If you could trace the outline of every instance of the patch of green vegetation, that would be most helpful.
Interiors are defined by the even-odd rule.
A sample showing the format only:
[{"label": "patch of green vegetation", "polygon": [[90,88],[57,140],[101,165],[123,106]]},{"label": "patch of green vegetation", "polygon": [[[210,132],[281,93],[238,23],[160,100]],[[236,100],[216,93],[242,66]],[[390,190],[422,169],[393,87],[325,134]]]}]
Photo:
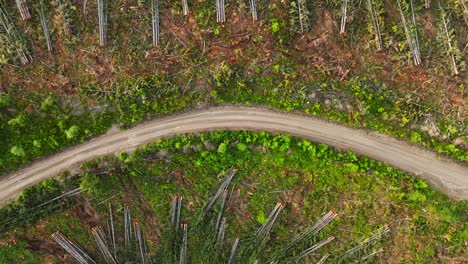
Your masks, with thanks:
[{"label": "patch of green vegetation", "polygon": [[[199,175],[216,175],[218,170],[226,170],[232,166],[240,168],[235,182],[240,185],[240,197],[249,197],[247,205],[249,217],[260,219],[263,211],[271,205],[286,198],[292,211],[319,216],[327,208],[335,208],[342,213],[341,224],[349,228],[355,224],[353,217],[362,217],[365,224],[358,226],[355,235],[369,232],[377,226],[405,218],[423,219],[429,222],[427,227],[416,232],[409,232],[404,225],[413,225],[412,221],[403,224],[394,231],[395,238],[408,231],[409,239],[421,242],[423,237],[432,237],[439,241],[451,231],[443,227],[451,224],[460,225],[460,231],[450,235],[459,239],[451,244],[460,251],[465,235],[463,229],[463,212],[467,207],[466,202],[453,202],[431,188],[422,180],[413,178],[398,170],[388,167],[383,164],[349,152],[339,153],[322,144],[317,144],[283,135],[272,135],[267,133],[231,132],[216,132],[198,137],[186,136],[165,140],[144,148],[135,154],[134,161],[126,166],[134,166],[144,173],[134,179],[138,186],[148,185],[148,181],[157,180],[152,172],[154,167],[158,167],[159,175],[165,175],[166,181],[181,181],[169,173],[177,171],[185,185],[175,186],[177,191],[191,202],[194,196],[191,192],[200,193],[207,192],[206,186],[212,186],[217,180],[211,177],[206,178]],[[151,204],[158,205],[169,199],[174,192],[172,188],[164,188],[157,193],[158,200]],[[153,162],[151,158],[162,149],[170,153],[166,158],[171,162]],[[449,215],[458,215],[455,219],[447,221],[446,206],[453,210]],[[145,196],[155,200],[154,191],[146,192],[142,190]],[[249,145],[249,150],[238,150],[237,144]],[[228,146],[221,155],[218,151],[220,146]],[[417,255],[416,250],[409,247],[404,248]],[[430,235],[432,227],[436,229],[438,234]],[[182,143],[182,148],[176,149],[177,143]],[[436,209],[429,212],[426,208]],[[202,194],[194,197],[204,197]],[[167,166],[165,170],[160,169]]]},{"label": "patch of green vegetation", "polygon": [[[219,180],[215,175],[234,166],[239,168],[235,181],[236,187],[234,192],[239,194],[235,205],[247,208],[241,217],[263,221],[266,208],[280,201],[286,202],[289,216],[282,218],[290,228],[300,223],[313,221],[314,216],[321,214],[330,207],[340,212],[339,224],[333,225],[334,230],[349,230],[349,239],[343,238],[343,244],[335,245],[339,248],[380,226],[391,223],[393,227],[391,239],[413,241],[435,249],[438,243],[451,243],[451,256],[456,256],[461,252],[466,235],[463,230],[463,212],[467,207],[466,202],[453,202],[429,187],[424,181],[410,177],[402,172],[379,163],[349,152],[339,153],[322,144],[317,144],[283,135],[272,135],[268,133],[230,132],[218,132],[199,136],[184,136],[162,141],[146,147],[134,154],[132,161],[123,166],[140,172],[131,177],[155,211],[159,219],[166,219],[168,212],[167,202],[174,193],[181,194],[189,205],[188,211],[193,212],[199,206],[199,202],[207,199],[211,189]],[[429,251],[418,251],[411,242],[402,244],[398,251],[403,255],[407,252],[417,260],[430,258]],[[251,223],[238,226],[232,222],[236,230],[246,231],[257,226]],[[238,150],[239,143],[248,146],[248,150]],[[391,248],[392,241],[384,245]],[[449,225],[460,226],[458,230]],[[430,243],[428,238],[436,240]],[[445,239],[448,234],[450,242]],[[332,230],[326,234],[333,234]]]},{"label": "patch of green vegetation", "polygon": [[[444,116],[432,107],[415,101],[410,97],[402,94],[375,79],[370,80],[365,77],[355,77],[345,82],[329,81],[309,81],[298,78],[299,65],[282,58],[268,72],[246,75],[234,65],[231,69],[230,77],[223,81],[217,80],[215,84],[217,88],[215,95],[216,99],[222,102],[259,105],[264,105],[289,111],[294,110],[303,111],[314,116],[322,117],[334,122],[344,123],[350,126],[367,128],[411,141],[433,149],[438,152],[462,161],[468,161],[468,155],[466,149],[463,145],[457,146],[450,142],[459,137],[466,138],[464,122],[456,122]],[[436,130],[437,135],[430,136],[428,132],[421,131],[422,128]],[[415,127],[420,127],[419,133],[415,131]]]},{"label": "patch of green vegetation", "polygon": [[38,263],[40,258],[39,259],[39,255],[27,249],[26,248],[26,241],[18,241],[14,240],[16,241],[9,242],[5,244],[0,247],[0,261],[3,263],[13,263],[11,264],[20,263]]},{"label": "patch of green vegetation", "polygon": [[[455,202],[433,189],[425,182],[379,162],[348,152],[338,152],[327,146],[281,134],[222,131],[197,135],[178,136],[145,146],[133,153],[104,158],[89,162],[82,166],[83,171],[80,185],[87,191],[80,199],[89,200],[99,215],[106,215],[108,211],[106,204],[111,203],[118,212],[122,202],[133,207],[135,218],[144,219],[144,228],[148,231],[169,222],[170,201],[174,194],[183,197],[184,205],[182,222],[197,222],[197,214],[213,194],[223,177],[222,172],[234,167],[238,169],[229,192],[229,200],[226,213],[232,220],[228,221],[227,241],[233,242],[234,238],[257,229],[266,219],[273,205],[282,201],[286,206],[272,234],[275,240],[269,247],[276,247],[291,237],[290,232],[313,222],[321,215],[330,210],[337,212],[338,216],[316,239],[323,239],[329,236],[337,236],[332,248],[326,250],[336,253],[356,243],[384,225],[389,225],[391,233],[379,246],[385,249],[382,258],[400,261],[425,261],[436,258],[449,258],[455,260],[464,252],[463,243],[467,240],[465,212],[468,208],[467,201]],[[76,228],[63,228],[69,213],[45,222],[47,233],[60,228],[70,237],[78,236],[80,243],[92,243]],[[193,236],[188,248],[197,248],[197,238]],[[437,253],[441,244],[444,248],[444,254]],[[154,217],[147,212],[154,211]]]},{"label": "patch of green vegetation", "polygon": [[[421,66],[413,67],[406,34],[395,2],[364,1],[350,2],[346,34],[337,34],[343,0],[330,0],[314,2],[296,1],[257,1],[260,21],[253,23],[245,19],[249,8],[227,3],[227,23],[215,24],[214,1],[200,0],[190,7],[190,16],[182,17],[180,0],[162,4],[163,24],[161,47],[151,48],[150,18],[147,1],[115,1],[109,11],[109,45],[105,48],[97,48],[97,18],[94,1],[82,9],[69,0],[46,2],[46,16],[51,29],[54,53],[46,52],[36,5],[32,5],[33,19],[21,22],[14,2],[1,2],[2,21],[13,35],[0,32],[4,48],[0,52],[0,173],[5,174],[32,160],[103,133],[114,123],[126,128],[141,120],[181,110],[226,104],[259,105],[290,111],[298,111],[355,127],[367,128],[405,139],[464,162],[468,161],[466,125],[457,116],[460,112],[455,104],[447,110],[446,103],[465,93],[466,55],[461,53],[468,32],[466,26],[467,16],[461,1],[448,0],[424,9],[421,2],[415,6],[416,27],[410,31],[418,34],[423,62]],[[424,262],[447,255],[454,256],[462,252],[461,243],[466,240],[466,202],[452,202],[429,188],[427,184],[381,164],[349,153],[336,153],[328,147],[288,137],[267,134],[222,132],[196,137],[179,137],[147,147],[135,155],[121,154],[119,159],[104,159],[84,164],[80,185],[101,215],[107,210],[100,202],[117,197],[130,197],[125,202],[135,202],[141,216],[144,212],[135,184],[159,219],[167,217],[169,197],[180,192],[189,202],[188,213],[199,207],[218,180],[216,174],[233,166],[240,167],[236,187],[247,211],[243,217],[255,220],[239,226],[240,231],[255,230],[275,202],[286,199],[289,203],[285,210],[294,216],[316,216],[333,207],[346,213],[335,221],[334,230],[347,230],[350,240],[364,237],[372,227],[391,222],[398,230],[387,245],[405,243],[401,251],[414,259],[401,261]],[[45,206],[43,211],[29,215],[27,211],[70,189],[62,182],[48,181],[23,193],[18,201],[0,209],[0,219],[18,219],[18,223],[3,222],[0,230],[34,224],[39,219],[70,207],[73,199]],[[20,256],[36,260],[24,243],[10,244],[13,254],[0,262],[21,262]],[[63,228],[68,216],[50,221],[51,227]],[[13,65],[30,58],[30,50],[34,50],[32,65],[20,67]],[[410,20],[409,0],[401,0],[405,18]],[[289,226],[279,225],[277,235],[285,236]],[[447,245],[447,253],[438,249],[435,245]],[[300,221],[291,216],[282,223]],[[446,78],[459,71],[459,77]],[[381,30],[382,38],[378,37],[377,26]],[[71,34],[66,33],[68,22]]]},{"label": "patch of green vegetation", "polygon": [[0,223],[0,233],[13,227],[24,227],[32,225],[42,218],[64,210],[68,208],[74,204],[74,199],[66,195],[61,197],[59,196],[75,187],[76,187],[76,180],[72,180],[64,176],[60,180],[48,179],[40,183],[21,192],[18,198],[13,201],[8,203],[0,208],[0,214],[1,218]]},{"label": "patch of green vegetation", "polygon": [[101,104],[81,104],[78,98],[73,98],[64,101],[52,93],[44,95],[40,93],[26,94],[27,98],[22,94],[13,90],[0,94],[1,101],[0,106],[0,132],[2,136],[0,140],[0,172],[4,173],[13,170],[37,157],[48,155],[68,145],[80,142],[87,138],[103,133],[114,123],[120,122],[125,126],[144,119],[149,115],[168,113],[189,108],[198,97],[194,94],[184,92],[165,77],[156,77],[148,79],[128,81],[110,90],[97,87],[82,87],[82,93],[91,96]]}]

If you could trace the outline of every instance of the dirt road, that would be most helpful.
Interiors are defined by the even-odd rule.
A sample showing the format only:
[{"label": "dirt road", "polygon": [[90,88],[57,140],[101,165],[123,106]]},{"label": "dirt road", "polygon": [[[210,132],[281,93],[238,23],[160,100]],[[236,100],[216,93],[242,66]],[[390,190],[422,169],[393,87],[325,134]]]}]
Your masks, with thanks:
[{"label": "dirt road", "polygon": [[0,203],[15,196],[22,190],[47,178],[56,176],[57,174],[85,161],[90,160],[103,155],[132,150],[141,145],[163,137],[167,137],[177,134],[227,129],[232,130],[246,130],[279,132],[286,133],[330,145],[342,150],[349,150],[387,163],[428,181],[431,185],[457,200],[468,200],[468,168],[440,157],[433,153],[386,136],[349,128],[324,121],[293,114],[275,112],[270,110],[254,108],[228,108],[224,107],[204,110],[172,116],[147,122],[136,126],[131,129],[108,134],[96,138],[49,157],[36,161],[16,172],[0,178]]}]

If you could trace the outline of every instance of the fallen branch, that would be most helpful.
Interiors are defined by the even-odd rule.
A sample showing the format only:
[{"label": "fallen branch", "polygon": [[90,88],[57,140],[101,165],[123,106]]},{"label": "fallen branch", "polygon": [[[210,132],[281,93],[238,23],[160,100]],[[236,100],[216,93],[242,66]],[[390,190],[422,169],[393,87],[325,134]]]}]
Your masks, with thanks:
[{"label": "fallen branch", "polygon": [[253,20],[256,21],[258,20],[257,9],[256,4],[256,0],[250,0],[250,7]]},{"label": "fallen branch", "polygon": [[217,21],[218,23],[222,23],[225,22],[225,1],[223,0],[216,0],[216,7]]},{"label": "fallen branch", "polygon": [[27,20],[31,18],[31,16],[26,0],[15,0],[17,6],[19,11],[22,18],[22,20]]},{"label": "fallen branch", "polygon": [[97,0],[98,10],[99,30],[99,36],[100,46],[107,46],[107,14],[105,5],[104,0]]},{"label": "fallen branch", "polygon": [[40,8],[39,12],[41,24],[46,42],[48,51],[51,52],[53,49],[51,41],[49,28],[47,22],[45,14],[44,6],[44,2],[42,0],[40,3]]},{"label": "fallen branch", "polygon": [[341,10],[342,14],[341,21],[340,30],[340,34],[345,34],[346,23],[347,17],[347,8],[348,0],[343,0],[343,2]]}]

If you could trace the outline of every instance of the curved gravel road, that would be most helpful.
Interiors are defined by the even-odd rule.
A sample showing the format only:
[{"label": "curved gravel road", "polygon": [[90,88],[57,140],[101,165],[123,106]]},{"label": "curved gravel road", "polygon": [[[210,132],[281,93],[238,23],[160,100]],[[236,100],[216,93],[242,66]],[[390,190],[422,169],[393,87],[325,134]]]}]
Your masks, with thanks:
[{"label": "curved gravel road", "polygon": [[227,129],[232,130],[245,130],[281,132],[327,144],[342,150],[349,150],[387,163],[428,181],[431,185],[457,200],[468,200],[468,168],[438,156],[433,153],[383,135],[354,129],[320,120],[289,113],[282,113],[264,109],[241,107],[220,107],[172,116],[143,123],[128,130],[103,135],[51,156],[34,162],[18,171],[0,178],[0,203],[15,196],[22,190],[47,178],[55,176],[61,172],[69,169],[73,166],[96,157],[113,153],[132,150],[141,145],[163,137],[167,137],[177,134]]}]

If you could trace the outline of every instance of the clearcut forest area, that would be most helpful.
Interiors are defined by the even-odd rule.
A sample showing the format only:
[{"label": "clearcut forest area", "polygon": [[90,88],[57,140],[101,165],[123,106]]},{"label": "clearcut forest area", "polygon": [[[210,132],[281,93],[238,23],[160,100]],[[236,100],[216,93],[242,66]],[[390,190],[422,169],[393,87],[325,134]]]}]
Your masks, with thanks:
[{"label": "clearcut forest area", "polygon": [[[0,213],[6,216],[0,224],[1,241],[8,246],[1,247],[0,260],[9,263],[68,263],[73,259],[56,243],[56,238],[70,241],[71,253],[78,245],[84,253],[98,263],[104,263],[109,256],[102,254],[97,242],[100,238],[112,257],[123,263],[179,263],[180,258],[188,263],[228,263],[232,255],[240,263],[272,263],[315,263],[325,258],[327,263],[380,262],[415,263],[444,261],[450,263],[463,263],[467,240],[466,217],[467,200],[456,202],[430,188],[425,182],[378,162],[347,152],[338,152],[326,146],[286,135],[240,131],[242,132],[218,132],[196,135],[179,136],[142,147],[134,153],[100,158],[83,164],[80,173],[65,173],[57,179],[50,179],[22,193],[16,202],[0,209]],[[239,237],[237,250],[231,251]]]},{"label": "clearcut forest area", "polygon": [[[467,88],[468,82],[468,0],[458,0],[46,0],[0,0],[0,179],[25,165],[105,133],[110,129],[127,129],[140,122],[180,112],[217,106],[259,106],[312,116],[350,127],[386,134],[415,146],[427,149],[464,166],[468,164]],[[221,131],[169,138],[142,147],[135,152],[99,158],[23,191],[17,198],[0,206],[0,263],[193,263],[466,263],[467,259],[468,227],[468,201],[454,201],[429,186],[427,182],[368,158],[283,134]]]}]

